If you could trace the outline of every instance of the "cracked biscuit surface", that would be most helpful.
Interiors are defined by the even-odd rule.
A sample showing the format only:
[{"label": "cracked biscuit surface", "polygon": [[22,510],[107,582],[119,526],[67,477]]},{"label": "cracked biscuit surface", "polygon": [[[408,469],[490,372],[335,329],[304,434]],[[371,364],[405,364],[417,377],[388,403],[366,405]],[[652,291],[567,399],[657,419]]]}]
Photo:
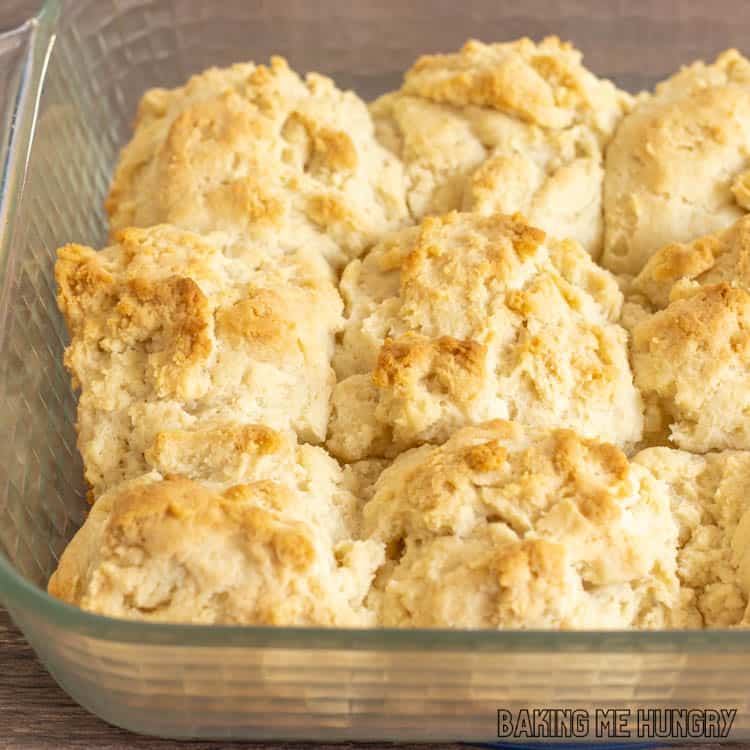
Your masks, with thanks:
[{"label": "cracked biscuit surface", "polygon": [[631,284],[633,294],[642,296],[646,307],[656,311],[668,307],[671,291],[678,285],[683,288],[712,285],[723,282],[750,290],[750,215],[740,219],[717,233],[699,237],[691,242],[673,242],[659,249],[649,260]]},{"label": "cracked biscuit surface", "polygon": [[203,237],[165,225],[144,229],[128,229],[116,234],[116,244],[100,252],[78,245],[67,245],[59,250],[56,268],[60,304],[72,337],[64,359],[81,393],[78,409],[79,448],[83,456],[86,478],[95,497],[119,482],[149,471],[148,455],[160,430],[191,430],[227,421],[295,430],[304,441],[321,442],[325,437],[331,390],[335,377],[330,365],[334,335],[341,322],[341,301],[318,257],[300,252],[275,258],[227,251],[229,240],[221,232]]},{"label": "cracked biscuit surface", "polygon": [[605,241],[602,264],[618,273],[638,274],[652,254],[667,243],[687,241],[722,229],[743,215],[750,205],[750,62],[733,49],[720,55],[712,65],[697,61],[657,86],[653,95],[641,98],[632,112],[623,119],[607,150],[604,189]]},{"label": "cracked biscuit surface", "polygon": [[225,69],[211,69],[190,79],[185,86],[171,90],[152,89],[140,101],[133,139],[122,151],[106,205],[112,229],[168,223],[198,232],[223,231],[241,244],[251,241],[293,251],[303,246],[317,251],[338,268],[389,229],[400,225],[407,216],[403,170],[395,157],[376,142],[367,106],[352,92],[342,92],[326,77],[312,73],[303,80],[277,56],[268,65],[238,64]]},{"label": "cracked biscuit surface", "polygon": [[460,426],[504,417],[539,426],[567,426],[587,436],[604,439],[625,447],[641,439],[642,409],[628,363],[625,331],[616,324],[623,298],[613,277],[595,264],[577,242],[552,239],[517,216],[454,213],[427,218],[419,226],[400,231],[348,266],[340,283],[348,318],[333,362],[340,379],[333,392],[328,448],[343,461],[393,454],[422,442],[443,442]]},{"label": "cracked biscuit surface", "polygon": [[630,105],[632,99],[609,82],[597,78],[581,65],[581,52],[551,36],[536,44],[528,39],[499,44],[484,44],[472,39],[457,53],[422,56],[406,74],[401,89],[380,98],[371,107],[379,139],[405,163],[408,205],[414,219],[455,209],[511,213],[521,211],[534,223],[553,234],[578,240],[595,258],[601,252],[603,152],[620,118]]},{"label": "cracked biscuit surface", "polygon": [[696,452],[750,447],[750,218],[746,216],[719,234],[699,238],[690,243],[673,243],[659,250],[649,261],[632,283],[633,296],[642,306],[639,321],[633,326],[631,357],[636,384],[643,392],[647,411],[647,439],[654,443],[668,439],[677,447]]},{"label": "cracked biscuit surface", "polygon": [[383,545],[375,541],[356,541],[360,520],[359,502],[348,489],[341,468],[321,448],[296,444],[293,437],[258,425],[226,425],[196,432],[161,432],[149,460],[154,470],[104,493],[94,505],[87,520],[66,549],[48,585],[50,594],[98,614],[147,620],[195,623],[362,626],[375,624],[372,613],[363,604],[375,571],[383,562]]},{"label": "cracked biscuit surface", "polygon": [[365,537],[386,544],[387,562],[378,573],[369,599],[384,625],[415,627],[522,628],[583,628],[662,627],[668,622],[678,594],[675,567],[676,526],[671,516],[666,492],[644,467],[629,463],[625,455],[612,445],[585,439],[568,430],[529,428],[502,420],[460,430],[441,446],[423,446],[403,453],[379,477],[363,512]]},{"label": "cracked biscuit surface", "polygon": [[673,516],[678,524],[677,570],[681,585],[681,602],[673,623],[679,627],[725,627],[750,625],[747,609],[750,592],[750,463],[750,453],[742,451],[728,451],[698,455],[663,447],[643,450],[633,458],[633,462],[645,467],[668,487]]}]

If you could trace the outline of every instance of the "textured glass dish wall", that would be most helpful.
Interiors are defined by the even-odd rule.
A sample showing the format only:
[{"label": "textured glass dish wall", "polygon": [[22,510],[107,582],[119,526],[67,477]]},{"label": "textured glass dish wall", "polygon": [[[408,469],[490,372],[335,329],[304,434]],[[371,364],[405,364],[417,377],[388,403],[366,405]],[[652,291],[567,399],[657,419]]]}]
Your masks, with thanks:
[{"label": "textured glass dish wall", "polygon": [[203,67],[282,53],[300,70],[320,69],[368,98],[397,84],[401,73],[420,52],[453,49],[471,35],[493,40],[555,32],[578,43],[594,70],[634,89],[647,85],[689,60],[744,41],[747,26],[739,3],[657,2],[529,1],[520,6],[489,1],[458,4],[447,0],[367,3],[294,1],[73,0],[49,3],[39,21],[0,41],[0,92],[10,105],[0,120],[3,163],[0,241],[0,545],[0,595],[51,672],[79,702],[109,720],[140,731],[186,737],[496,739],[496,709],[547,706],[582,708],[669,705],[739,708],[734,739],[750,735],[750,633],[454,633],[182,627],[114,621],[80,612],[48,598],[41,590],[63,547],[83,519],[87,506],[75,444],[75,404],[62,362],[65,333],[56,305],[52,268],[55,247],[71,240],[99,246],[107,237],[101,205],[118,148],[127,139],[138,98],[147,86],[175,86]]}]

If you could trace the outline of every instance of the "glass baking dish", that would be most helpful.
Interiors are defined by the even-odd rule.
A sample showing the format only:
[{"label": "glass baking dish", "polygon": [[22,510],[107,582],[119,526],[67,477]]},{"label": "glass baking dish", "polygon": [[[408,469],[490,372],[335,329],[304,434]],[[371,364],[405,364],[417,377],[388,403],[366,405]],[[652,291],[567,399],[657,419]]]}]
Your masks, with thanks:
[{"label": "glass baking dish", "polygon": [[691,59],[742,44],[750,24],[741,22],[742,2],[625,3],[529,1],[523,4],[431,2],[323,3],[168,0],[49,0],[36,18],[0,37],[2,192],[0,196],[0,562],[0,596],[52,675],[77,701],[109,722],[140,732],[176,737],[242,738],[498,740],[498,711],[528,708],[631,709],[656,707],[738,709],[731,739],[750,737],[750,632],[461,632],[178,626],[119,621],[82,612],[49,597],[43,587],[63,548],[83,519],[86,509],[74,431],[75,403],[62,362],[65,333],[56,305],[52,268],[55,247],[72,240],[100,246],[107,235],[102,204],[118,149],[127,138],[138,98],[148,86],[177,86],[191,73],[212,65],[284,54],[301,72],[316,68],[369,98],[399,83],[400,72],[421,52],[456,49],[470,35],[492,40],[557,33],[583,48],[589,67],[633,90],[649,85]]}]

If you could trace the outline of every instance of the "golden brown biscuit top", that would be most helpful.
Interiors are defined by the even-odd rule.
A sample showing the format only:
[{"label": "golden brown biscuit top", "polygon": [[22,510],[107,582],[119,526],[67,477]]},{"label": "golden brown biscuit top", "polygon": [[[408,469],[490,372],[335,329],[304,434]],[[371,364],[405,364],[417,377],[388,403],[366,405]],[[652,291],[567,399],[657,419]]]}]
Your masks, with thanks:
[{"label": "golden brown biscuit top", "polygon": [[371,599],[386,625],[481,627],[610,627],[663,625],[675,603],[677,584],[674,572],[676,531],[665,492],[644,468],[630,464],[624,454],[612,445],[582,438],[571,431],[524,428],[518,424],[499,420],[458,431],[441,446],[423,446],[401,454],[379,477],[364,508],[364,529],[369,538],[385,542],[388,561],[376,580]]},{"label": "golden brown biscuit top", "polygon": [[726,229],[714,235],[708,235],[687,243],[671,243],[656,252],[633,282],[633,291],[645,295],[651,304],[658,309],[667,307],[671,291],[680,282],[694,282],[702,286],[725,282],[750,290],[750,217],[743,217]]},{"label": "golden brown biscuit top", "polygon": [[[642,419],[640,399],[632,384],[624,331],[615,324],[623,300],[615,278],[595,264],[577,242],[552,239],[517,215],[453,213],[423,219],[419,226],[395,233],[345,270],[340,287],[347,306],[347,321],[333,361],[340,380],[334,391],[328,446],[340,458],[347,461],[386,454],[390,456],[421,442],[443,442],[458,427],[497,418],[515,419],[526,424],[570,427],[583,435],[610,440],[624,447],[640,438]],[[361,412],[367,403],[371,413],[363,425]]]},{"label": "golden brown biscuit top", "polygon": [[[158,475],[130,482],[101,498],[92,509],[91,516],[65,552],[48,588],[52,595],[105,615],[162,621],[252,624],[280,624],[365,625],[371,619],[360,603],[382,554],[376,544],[345,541],[337,546],[324,529],[300,513],[300,501],[292,488],[274,481],[257,481],[216,490],[179,477],[159,479]],[[316,499],[323,505],[331,499],[324,496]]]},{"label": "golden brown biscuit top", "polygon": [[402,87],[377,99],[371,106],[378,139],[405,164],[406,198],[413,219],[455,210],[470,210],[485,214],[522,212],[534,224],[556,236],[574,238],[595,258],[600,254],[602,239],[602,203],[603,151],[623,113],[630,107],[631,98],[608,81],[598,79],[582,66],[580,52],[551,36],[537,44],[528,39],[502,44],[484,44],[472,39],[457,53],[424,56],[406,73]]},{"label": "golden brown biscuit top", "polygon": [[605,237],[602,264],[616,272],[638,274],[652,255],[666,244],[690,241],[697,237],[721,230],[742,216],[750,204],[747,199],[747,160],[750,153],[750,63],[733,49],[720,54],[713,64],[695,63],[657,86],[653,95],[641,97],[633,111],[624,118],[607,150],[604,191]]},{"label": "golden brown biscuit top", "polygon": [[330,363],[336,330],[340,327],[342,304],[324,260],[306,252],[270,254],[252,243],[241,247],[223,232],[200,236],[166,224],[143,229],[133,228],[116,232],[117,244],[98,252],[77,244],[60,248],[56,270],[59,303],[72,337],[64,359],[81,394],[78,410],[79,447],[83,455],[87,480],[96,495],[149,469],[147,459],[158,431],[211,428],[230,422],[248,425],[262,423],[279,430],[291,429],[304,438],[318,443],[325,438],[333,373]]},{"label": "golden brown biscuit top", "polygon": [[529,531],[550,522],[562,513],[580,518],[569,529],[580,523],[610,525],[622,516],[621,502],[634,491],[627,458],[614,446],[581,438],[569,430],[527,430],[516,423],[500,421],[461,430],[442,446],[418,448],[396,460],[378,481],[373,499],[365,509],[365,530],[387,541],[404,534],[419,538],[448,533],[463,536],[490,523],[505,524],[522,536]]},{"label": "golden brown biscuit top", "polygon": [[564,128],[584,119],[593,120],[605,100],[616,98],[616,90],[610,83],[599,81],[581,65],[583,55],[570,44],[561,42],[557,37],[547,37],[538,44],[527,38],[509,43],[484,44],[476,40],[469,40],[458,53],[422,56],[406,74],[402,91],[456,107],[476,106],[487,107],[515,115],[526,121],[550,128]]},{"label": "golden brown biscuit top", "polygon": [[169,91],[157,89],[143,96],[132,141],[123,149],[106,205],[113,229],[169,223],[198,232],[223,231],[232,234],[239,243],[251,239],[294,251],[306,246],[338,266],[407,218],[402,168],[398,161],[375,141],[372,123],[364,103],[354,93],[339,91],[330,79],[313,73],[302,79],[280,58],[273,58],[269,67],[241,64],[225,69],[212,69],[193,77],[185,86]]}]

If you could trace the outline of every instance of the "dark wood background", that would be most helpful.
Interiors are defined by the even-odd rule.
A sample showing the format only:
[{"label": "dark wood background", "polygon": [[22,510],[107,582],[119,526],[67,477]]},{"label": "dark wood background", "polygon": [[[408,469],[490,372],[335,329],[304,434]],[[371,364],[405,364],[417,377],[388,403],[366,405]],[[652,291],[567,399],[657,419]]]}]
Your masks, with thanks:
[{"label": "dark wood background", "polygon": [[[526,34],[536,37],[552,32],[575,39],[586,52],[586,62],[596,71],[626,71],[632,68],[633,54],[639,54],[639,66],[647,79],[656,80],[695,57],[710,57],[727,46],[750,48],[750,0],[599,0],[571,0],[566,4],[575,11],[571,24],[596,23],[597,32],[606,34],[606,42],[587,50],[585,27],[579,36],[572,28],[548,28],[547,17],[561,3],[542,0],[525,0],[503,8],[509,17],[505,38]],[[178,750],[260,748],[288,750],[310,746],[297,743],[278,744],[175,742],[140,737],[108,725],[81,709],[53,682],[4,611],[0,607],[0,749],[121,749]],[[425,24],[416,24],[412,32],[419,37],[428,36],[423,25],[433,23],[430,33],[432,44],[452,48],[457,36],[483,36],[481,30],[471,29],[471,20],[483,8],[490,7],[501,0],[466,0],[460,5],[467,10],[460,29],[441,22],[442,12],[450,6],[455,10],[455,0],[405,0],[382,0],[373,3],[349,0],[376,22],[402,18],[408,5],[411,17],[422,11]],[[0,30],[10,28],[31,15],[39,7],[39,0],[0,0]],[[633,34],[622,33],[616,21],[603,25],[601,19],[614,11],[625,13],[631,20],[647,18],[646,33],[637,52],[633,49]],[[336,4],[332,0],[309,4],[307,10],[324,14]],[[382,744],[360,745],[342,744],[336,748],[390,747]],[[283,0],[300,11],[303,0]],[[689,746],[701,750],[721,747],[707,744]],[[723,746],[750,749],[750,744]],[[465,747],[460,745],[442,745],[442,749]]]}]

